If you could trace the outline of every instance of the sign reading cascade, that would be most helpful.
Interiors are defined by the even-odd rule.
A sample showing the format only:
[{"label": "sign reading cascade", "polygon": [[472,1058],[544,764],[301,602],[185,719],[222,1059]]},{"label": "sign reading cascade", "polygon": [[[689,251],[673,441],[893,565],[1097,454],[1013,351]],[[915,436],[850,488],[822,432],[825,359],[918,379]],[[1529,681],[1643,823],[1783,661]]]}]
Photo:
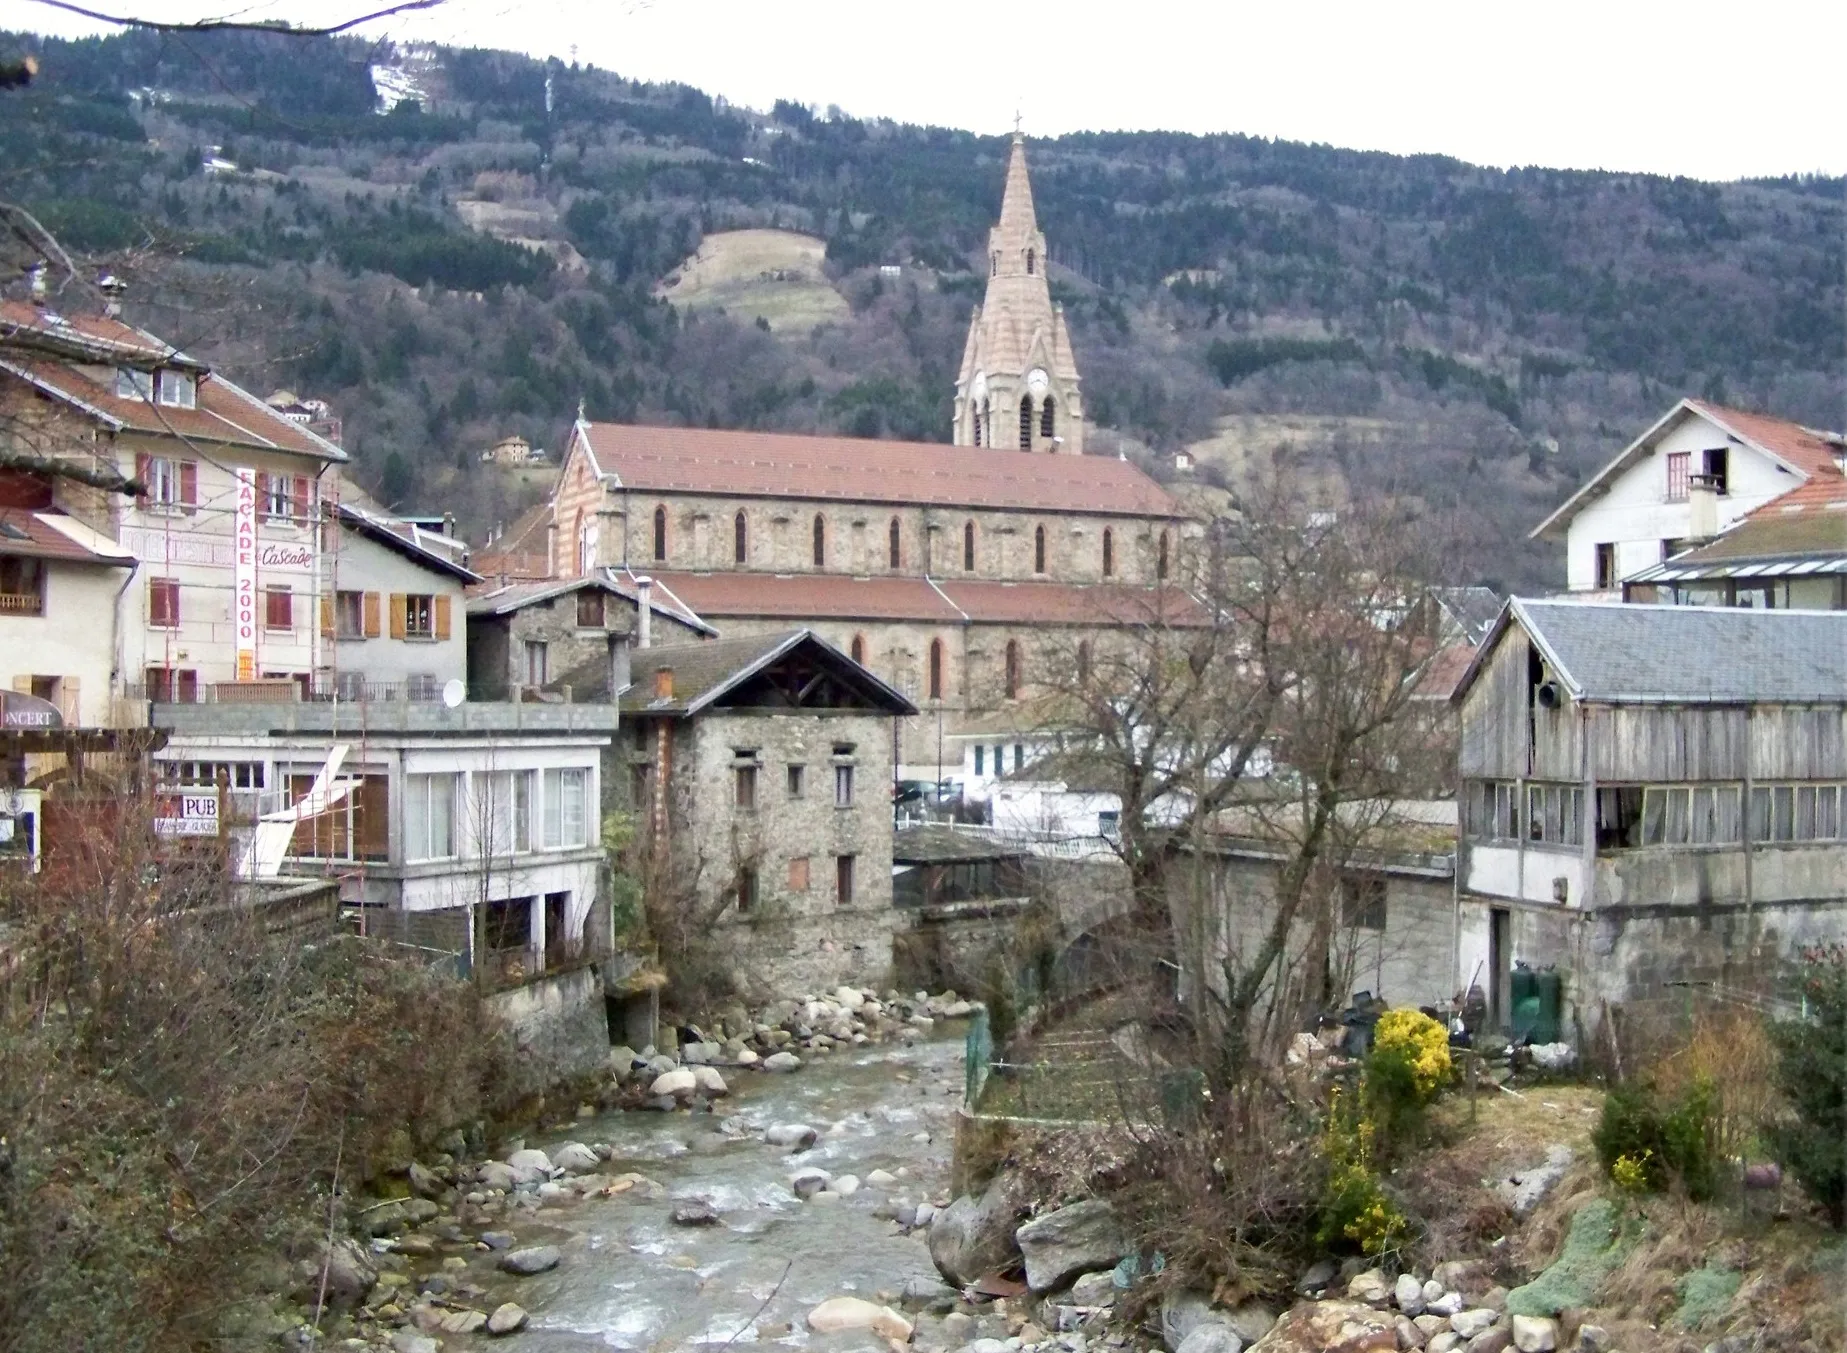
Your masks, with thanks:
[{"label": "sign reading cascade", "polygon": [[239,467],[236,472],[233,552],[234,574],[234,622],[236,649],[236,681],[254,681],[256,674],[257,596],[257,499],[254,470]]}]

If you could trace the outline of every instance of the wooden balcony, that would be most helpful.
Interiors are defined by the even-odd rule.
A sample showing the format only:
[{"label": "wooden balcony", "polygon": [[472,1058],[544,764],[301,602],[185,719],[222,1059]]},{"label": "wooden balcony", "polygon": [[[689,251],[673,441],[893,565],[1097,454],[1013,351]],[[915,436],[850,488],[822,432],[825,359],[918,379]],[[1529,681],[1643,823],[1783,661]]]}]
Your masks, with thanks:
[{"label": "wooden balcony", "polygon": [[44,612],[44,600],[42,592],[18,593],[0,591],[0,615],[41,616]]}]

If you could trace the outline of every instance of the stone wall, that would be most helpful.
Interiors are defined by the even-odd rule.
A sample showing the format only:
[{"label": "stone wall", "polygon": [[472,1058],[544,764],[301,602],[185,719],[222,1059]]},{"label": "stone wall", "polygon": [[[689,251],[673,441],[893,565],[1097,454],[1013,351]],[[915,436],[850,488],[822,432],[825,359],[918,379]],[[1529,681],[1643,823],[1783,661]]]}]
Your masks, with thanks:
[{"label": "stone wall", "polygon": [[538,979],[508,991],[496,993],[484,998],[488,1011],[503,1022],[512,1033],[516,1046],[514,1096],[542,1093],[560,1083],[601,1071],[611,1045],[600,973],[593,967]]},{"label": "stone wall", "polygon": [[[888,716],[821,710],[801,712],[716,711],[672,724],[668,820],[676,890],[718,947],[729,969],[749,991],[777,995],[853,983],[882,986],[890,979],[892,933],[900,921],[892,905],[891,720]],[[650,764],[658,753],[659,721],[639,718],[632,734],[618,741],[628,766]],[[754,807],[738,804],[738,769],[755,767]],[[852,896],[838,899],[839,859],[852,857]],[[836,804],[836,772],[851,769],[851,803]],[[753,882],[749,907],[738,908],[738,887],[747,873]],[[790,767],[801,769],[799,792],[789,783]],[[625,797],[633,796],[633,776],[624,772]]]},{"label": "stone wall", "polygon": [[[1089,514],[702,495],[611,492],[600,500],[569,474],[559,491],[560,555],[571,554],[562,572],[575,574],[575,556],[565,548],[579,510],[595,523],[599,564],[667,569],[957,578],[1026,581],[1152,583],[1158,579],[1161,535],[1167,534],[1170,570],[1177,570],[1184,541],[1180,520],[1094,513]],[[654,517],[657,507],[667,511],[666,558],[654,554]],[[824,563],[815,565],[812,525],[818,515],[824,526]],[[890,525],[897,520],[900,540],[899,567],[890,567]],[[736,518],[745,515],[745,562],[736,558]],[[965,530],[974,526],[974,568],[965,567]],[[1104,574],[1104,531],[1110,532],[1112,573]],[[1039,530],[1045,534],[1045,569],[1037,571]]]}]

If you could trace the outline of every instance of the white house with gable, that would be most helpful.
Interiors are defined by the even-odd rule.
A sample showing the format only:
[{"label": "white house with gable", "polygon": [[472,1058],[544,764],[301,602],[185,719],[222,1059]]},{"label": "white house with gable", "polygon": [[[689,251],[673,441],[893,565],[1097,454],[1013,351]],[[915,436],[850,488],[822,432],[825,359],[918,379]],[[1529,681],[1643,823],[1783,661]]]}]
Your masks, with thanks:
[{"label": "white house with gable", "polygon": [[1847,446],[1841,434],[1816,430],[1782,419],[1685,398],[1606,465],[1533,531],[1532,537],[1565,542],[1568,591],[1599,594],[1619,600],[1624,581],[1729,528],[1752,511],[1799,488],[1818,475],[1837,475]]}]

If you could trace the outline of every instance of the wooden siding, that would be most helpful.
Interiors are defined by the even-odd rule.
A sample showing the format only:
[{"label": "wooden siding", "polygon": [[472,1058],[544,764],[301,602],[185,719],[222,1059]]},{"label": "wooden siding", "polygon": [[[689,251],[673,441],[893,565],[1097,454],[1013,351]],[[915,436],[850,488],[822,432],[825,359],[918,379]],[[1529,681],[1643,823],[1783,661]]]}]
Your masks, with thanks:
[{"label": "wooden siding", "polygon": [[1461,717],[1460,760],[1461,775],[1468,778],[1513,779],[1526,775],[1526,693],[1529,641],[1517,626],[1507,628],[1463,702]]}]

